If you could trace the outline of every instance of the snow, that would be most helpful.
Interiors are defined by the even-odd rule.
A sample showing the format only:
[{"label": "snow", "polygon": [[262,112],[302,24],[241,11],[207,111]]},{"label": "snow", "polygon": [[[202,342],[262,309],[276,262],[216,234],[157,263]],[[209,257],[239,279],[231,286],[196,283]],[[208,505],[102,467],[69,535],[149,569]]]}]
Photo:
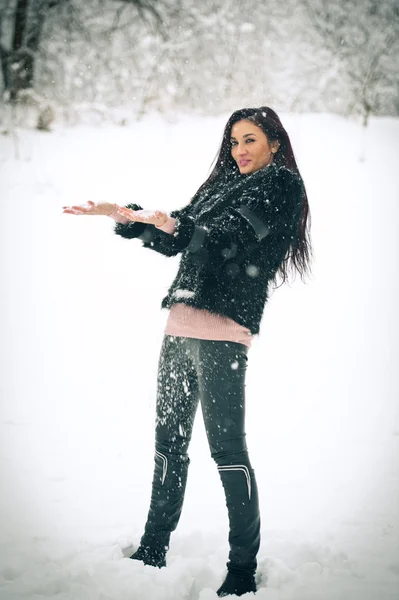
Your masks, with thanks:
[{"label": "snow", "polygon": [[195,292],[191,291],[192,290],[180,289],[176,289],[173,294],[176,298],[189,298],[195,296]]},{"label": "snow", "polygon": [[[59,600],[216,600],[216,591],[225,576],[228,524],[223,492],[216,466],[211,459],[199,410],[190,451],[191,464],[182,518],[172,538],[167,568],[159,570],[128,559],[139,542],[148,509],[153,465],[153,435],[157,365],[167,313],[159,305],[177,269],[179,257],[167,258],[113,234],[112,219],[62,214],[62,206],[105,200],[123,205],[132,202],[167,212],[183,206],[204,180],[220,140],[225,118],[185,119],[170,125],[155,117],[128,127],[79,127],[46,133],[19,131],[16,136],[0,136],[1,252],[2,307],[1,312],[2,458],[0,600],[53,598]],[[247,443],[258,481],[262,520],[257,599],[265,600],[397,600],[399,596],[399,476],[397,267],[398,247],[398,119],[374,118],[364,135],[357,123],[329,114],[280,115],[290,135],[309,196],[315,257],[312,280],[302,283],[299,277],[273,293],[264,314],[260,335],[249,349],[247,379]]]}]

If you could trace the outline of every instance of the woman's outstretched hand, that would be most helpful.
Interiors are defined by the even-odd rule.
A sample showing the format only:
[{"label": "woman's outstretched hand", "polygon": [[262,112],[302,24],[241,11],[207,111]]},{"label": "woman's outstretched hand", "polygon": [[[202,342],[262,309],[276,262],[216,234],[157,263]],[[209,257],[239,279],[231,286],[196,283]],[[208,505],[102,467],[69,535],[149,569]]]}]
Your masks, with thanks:
[{"label": "woman's outstretched hand", "polygon": [[92,201],[88,201],[87,204],[67,206],[62,207],[65,214],[84,215],[100,215],[109,216],[117,208],[117,213],[125,217],[131,221],[136,221],[154,225],[160,227],[165,224],[168,219],[168,215],[162,211],[140,210],[135,211],[124,207],[118,207],[118,205],[109,203],[99,203],[97,204]]},{"label": "woman's outstretched hand", "polygon": [[87,204],[81,205],[63,206],[63,213],[69,214],[80,215],[101,215],[108,216],[115,209],[116,205],[114,204],[103,202],[105,203],[95,203],[92,201],[88,201]]},{"label": "woman's outstretched hand", "polygon": [[119,214],[127,218],[132,221],[136,221],[154,225],[160,227],[165,224],[168,219],[168,215],[161,211],[157,210],[153,211],[144,209],[135,211],[124,207],[120,207],[117,211]]}]

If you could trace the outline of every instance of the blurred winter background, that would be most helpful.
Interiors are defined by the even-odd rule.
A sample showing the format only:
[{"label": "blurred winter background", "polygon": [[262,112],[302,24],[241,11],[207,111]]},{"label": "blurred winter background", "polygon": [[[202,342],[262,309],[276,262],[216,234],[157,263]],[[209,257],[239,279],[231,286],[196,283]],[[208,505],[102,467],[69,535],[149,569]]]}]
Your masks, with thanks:
[{"label": "blurred winter background", "polygon": [[258,598],[268,600],[399,600],[398,244],[399,136],[399,6],[397,0],[242,0],[0,0],[1,99],[0,103],[1,377],[0,599],[115,600],[213,600],[226,571],[228,522],[221,483],[208,449],[200,412],[197,416],[185,506],[178,530],[173,534],[167,569],[158,570],[126,559],[139,542],[148,509],[153,460],[153,429],[157,363],[167,314],[159,305],[176,271],[179,257],[168,259],[114,235],[112,220],[63,215],[61,206],[89,200],[139,201],[145,208],[170,210],[184,206],[207,176],[229,114],[238,107],[268,105],[278,112],[290,136],[308,192],[315,257],[311,279],[305,284],[299,279],[274,291],[266,307],[260,335],[250,348],[247,381],[247,435],[251,458],[258,477],[262,516],[262,545],[259,555]]}]

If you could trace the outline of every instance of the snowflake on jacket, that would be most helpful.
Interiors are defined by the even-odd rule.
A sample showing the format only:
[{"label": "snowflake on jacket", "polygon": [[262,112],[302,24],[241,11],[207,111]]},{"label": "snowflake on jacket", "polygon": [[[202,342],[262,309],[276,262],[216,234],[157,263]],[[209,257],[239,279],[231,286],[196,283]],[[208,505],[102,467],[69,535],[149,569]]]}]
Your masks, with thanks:
[{"label": "snowflake on jacket", "polygon": [[[182,254],[177,274],[161,304],[161,308],[170,308],[175,302],[182,302],[194,307],[227,316],[250,330],[253,335],[258,334],[265,305],[268,298],[268,286],[285,256],[297,231],[300,219],[303,185],[300,177],[288,169],[272,164],[248,175],[237,174],[228,181],[215,182],[204,191],[196,194],[188,205],[169,214],[176,219],[174,234],[169,234],[153,226],[138,222],[115,225],[115,232],[125,238],[139,238],[144,246],[167,256]],[[142,209],[140,205],[132,203],[126,206],[136,211]]]}]

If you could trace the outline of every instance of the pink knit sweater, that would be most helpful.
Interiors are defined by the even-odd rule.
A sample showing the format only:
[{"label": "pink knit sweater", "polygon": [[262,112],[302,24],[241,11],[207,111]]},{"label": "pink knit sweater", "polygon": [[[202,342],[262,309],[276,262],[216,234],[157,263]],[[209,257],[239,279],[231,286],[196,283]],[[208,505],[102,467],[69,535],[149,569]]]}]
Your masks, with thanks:
[{"label": "pink knit sweater", "polygon": [[[211,340],[231,341],[240,343],[250,347],[252,342],[253,337],[249,329],[242,326],[233,320],[225,316],[212,313],[206,310],[189,306],[183,303],[174,303],[170,309],[164,333],[173,336],[179,336]],[[170,216],[164,225],[157,228],[169,234],[173,234],[175,227],[175,219]],[[114,220],[121,223],[128,223],[128,219],[118,214],[117,207],[108,215]]]}]

